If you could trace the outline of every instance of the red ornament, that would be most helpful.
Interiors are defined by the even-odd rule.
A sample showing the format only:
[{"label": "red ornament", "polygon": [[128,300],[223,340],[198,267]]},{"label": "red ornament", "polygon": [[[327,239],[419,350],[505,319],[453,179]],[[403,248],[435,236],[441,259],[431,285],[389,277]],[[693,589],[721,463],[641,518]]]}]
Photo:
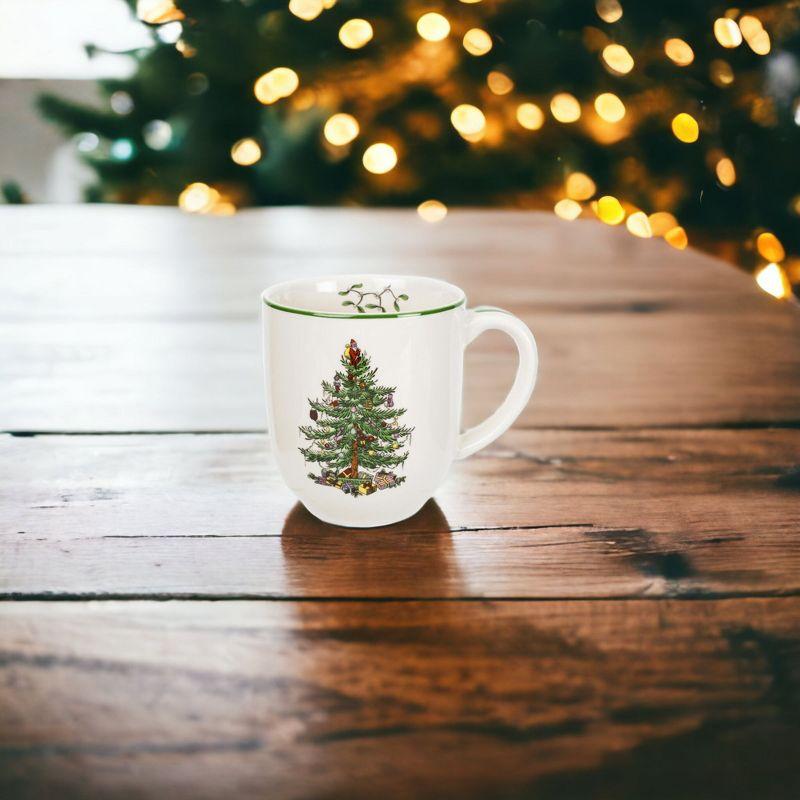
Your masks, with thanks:
[{"label": "red ornament", "polygon": [[349,359],[352,366],[357,366],[360,360],[360,351],[355,340],[351,338],[349,346]]}]

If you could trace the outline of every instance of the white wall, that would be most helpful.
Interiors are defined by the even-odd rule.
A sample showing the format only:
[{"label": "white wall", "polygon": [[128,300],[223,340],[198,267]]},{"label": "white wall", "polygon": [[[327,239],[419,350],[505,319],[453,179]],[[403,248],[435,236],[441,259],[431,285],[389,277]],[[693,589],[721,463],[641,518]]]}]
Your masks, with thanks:
[{"label": "white wall", "polygon": [[80,189],[84,173],[74,156],[74,151],[57,128],[40,117],[34,105],[36,96],[43,91],[54,92],[78,101],[92,103],[97,101],[97,90],[93,81],[19,80],[0,80],[0,181],[11,179],[17,181],[31,202],[77,202],[80,198]]}]

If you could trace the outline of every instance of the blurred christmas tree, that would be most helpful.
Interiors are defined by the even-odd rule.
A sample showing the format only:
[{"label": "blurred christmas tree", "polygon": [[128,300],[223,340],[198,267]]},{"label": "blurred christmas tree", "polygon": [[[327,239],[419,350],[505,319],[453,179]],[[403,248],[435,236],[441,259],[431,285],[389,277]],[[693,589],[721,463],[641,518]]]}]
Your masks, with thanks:
[{"label": "blurred christmas tree", "polygon": [[787,274],[800,283],[800,12],[797,2],[777,2],[748,11],[691,0],[653,3],[606,0],[454,0],[379,3],[354,0],[129,0],[137,15],[153,29],[153,46],[130,54],[137,66],[131,79],[102,81],[108,108],[83,108],[49,95],[40,99],[43,113],[64,127],[96,174],[88,199],[145,203],[176,203],[195,213],[231,213],[240,205],[307,204],[418,205],[423,219],[437,221],[450,205],[500,205],[522,208],[553,207],[565,219],[593,213],[609,224],[625,224],[635,236],[663,236],[674,246],[684,248],[689,240],[756,271],[761,287],[780,297],[788,292]]}]

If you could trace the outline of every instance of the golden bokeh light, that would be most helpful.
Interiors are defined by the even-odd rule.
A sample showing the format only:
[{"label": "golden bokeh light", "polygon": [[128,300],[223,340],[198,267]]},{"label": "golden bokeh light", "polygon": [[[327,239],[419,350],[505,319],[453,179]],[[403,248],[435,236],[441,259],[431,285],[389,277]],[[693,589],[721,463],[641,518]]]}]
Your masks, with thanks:
[{"label": "golden bokeh light", "polygon": [[669,230],[678,227],[678,220],[669,212],[660,211],[649,215],[648,220],[650,224],[652,232],[654,236],[664,236]]},{"label": "golden bokeh light", "polygon": [[295,71],[286,67],[276,67],[258,78],[254,86],[255,97],[263,104],[270,104],[290,95],[296,90],[299,84],[299,77]]},{"label": "golden bokeh light", "polygon": [[716,163],[715,170],[717,178],[722,185],[726,187],[729,187],[734,185],[736,181],[736,171],[733,161],[727,157],[723,157]]},{"label": "golden bokeh light", "polygon": [[311,21],[320,15],[324,9],[324,5],[322,0],[290,0],[288,7],[290,12],[295,16],[306,21]]},{"label": "golden bokeh light", "polygon": [[602,50],[602,58],[607,67],[615,73],[622,74],[627,74],[634,68],[634,60],[630,53],[624,46],[617,44],[609,44]]},{"label": "golden bokeh light", "polygon": [[196,214],[208,213],[218,201],[220,196],[217,190],[202,182],[195,182],[188,185],[180,194],[178,200],[178,204],[181,209],[189,213],[198,213]]},{"label": "golden bokeh light", "polygon": [[756,274],[756,283],[762,290],[778,299],[782,299],[786,297],[790,294],[791,290],[788,279],[785,273],[777,263],[769,263]]},{"label": "golden bokeh light", "polygon": [[617,198],[609,195],[605,195],[598,200],[596,208],[597,216],[605,223],[611,225],[619,225],[625,218],[625,211]]},{"label": "golden bokeh light", "polygon": [[586,174],[581,172],[573,172],[566,179],[565,186],[567,197],[573,200],[588,200],[596,193],[596,185],[592,178]]},{"label": "golden bokeh light", "polygon": [[346,47],[350,49],[359,49],[365,46],[373,37],[373,29],[371,24],[367,20],[359,18],[355,18],[347,21],[341,26],[338,36],[341,43]]},{"label": "golden bokeh light", "polygon": [[450,119],[453,126],[460,134],[468,136],[478,134],[483,131],[486,125],[486,119],[484,114],[478,107],[468,104],[459,104],[451,113]]},{"label": "golden bokeh light", "polygon": [[581,109],[580,104],[576,98],[571,94],[567,93],[558,93],[552,99],[550,103],[550,109],[553,116],[556,120],[565,123],[571,123],[577,121],[581,116]]},{"label": "golden bokeh light", "polygon": [[739,20],[738,24],[741,32],[745,40],[748,41],[759,33],[764,28],[759,18],[751,15],[743,15]]},{"label": "golden bokeh light", "polygon": [[763,232],[757,238],[756,242],[758,251],[761,256],[768,261],[773,262],[780,262],[784,260],[786,254],[783,246],[779,239],[771,232]]},{"label": "golden bokeh light", "polygon": [[699,127],[697,121],[689,113],[680,113],[673,118],[671,125],[672,130],[677,139],[685,143],[692,143],[697,141],[699,137]]},{"label": "golden bokeh light", "polygon": [[582,213],[582,208],[579,203],[572,199],[568,198],[564,198],[556,203],[554,207],[555,214],[561,218],[570,221],[576,219]]},{"label": "golden bokeh light", "polygon": [[501,96],[510,93],[514,88],[514,81],[504,73],[496,70],[488,72],[487,79],[487,86],[493,94]]},{"label": "golden bokeh light", "polygon": [[616,95],[612,93],[602,93],[595,98],[594,105],[595,109],[598,115],[605,121],[610,123],[614,123],[618,122],[624,118],[626,111],[625,107],[621,99]]},{"label": "golden bokeh light", "polygon": [[419,36],[427,41],[436,42],[444,40],[450,34],[450,24],[446,17],[436,12],[429,12],[424,14],[418,19],[416,27]]},{"label": "golden bokeh light", "polygon": [[258,142],[252,138],[244,138],[237,141],[231,148],[231,158],[237,164],[243,166],[249,166],[259,161],[262,156],[262,149]]},{"label": "golden bokeh light", "polygon": [[650,238],[654,235],[647,215],[641,211],[636,211],[628,216],[626,223],[626,228],[631,234],[640,238]]},{"label": "golden bokeh light", "polygon": [[686,66],[692,63],[694,59],[694,52],[690,45],[685,41],[679,38],[672,38],[667,40],[664,45],[664,49],[667,56],[674,63],[679,66]]},{"label": "golden bokeh light", "polygon": [[516,111],[516,117],[519,124],[524,128],[531,130],[538,130],[543,126],[545,118],[544,113],[536,103],[527,102],[519,105]]},{"label": "golden bokeh light", "polygon": [[771,48],[771,43],[769,35],[758,18],[751,15],[743,15],[739,21],[739,27],[749,47],[758,55],[765,55],[769,53]]},{"label": "golden bokeh light", "polygon": [[489,52],[492,48],[492,41],[491,37],[485,30],[478,28],[472,28],[467,31],[463,38],[463,46],[468,53],[475,56],[482,56]]},{"label": "golden bokeh light", "polygon": [[159,25],[173,21],[179,21],[185,19],[185,14],[175,6],[173,0],[138,0],[136,7],[136,13],[139,19],[148,24]]},{"label": "golden bokeh light", "polygon": [[623,15],[623,9],[618,0],[596,0],[595,7],[598,15],[605,23],[613,23],[619,20]]},{"label": "golden bokeh light", "polygon": [[738,47],[742,41],[742,33],[735,20],[725,17],[720,17],[715,20],[713,28],[715,37],[719,44],[726,48],[732,49]]},{"label": "golden bokeh light", "polygon": [[721,88],[727,87],[733,83],[735,78],[733,70],[729,63],[721,59],[714,59],[709,66],[709,74],[712,81],[715,85]]},{"label": "golden bokeh light", "polygon": [[422,219],[429,223],[436,223],[442,221],[446,216],[448,211],[446,205],[440,201],[435,199],[429,199],[419,204],[417,208],[417,212]]},{"label": "golden bokeh light", "polygon": [[759,55],[767,55],[770,51],[771,47],[771,43],[769,35],[766,30],[762,30],[758,34],[748,41],[748,44],[755,53]]},{"label": "golden bokeh light", "polygon": [[323,130],[323,134],[325,138],[330,144],[338,146],[346,145],[353,141],[358,135],[360,131],[359,125],[356,119],[351,115],[344,113],[338,113],[331,116],[326,122]]},{"label": "golden bokeh light", "polygon": [[362,162],[365,168],[371,173],[381,175],[390,171],[397,165],[397,154],[394,148],[390,144],[382,142],[371,144],[363,154]]},{"label": "golden bokeh light", "polygon": [[680,226],[676,226],[665,233],[663,237],[667,243],[675,249],[682,250],[688,246],[688,237],[684,228]]}]

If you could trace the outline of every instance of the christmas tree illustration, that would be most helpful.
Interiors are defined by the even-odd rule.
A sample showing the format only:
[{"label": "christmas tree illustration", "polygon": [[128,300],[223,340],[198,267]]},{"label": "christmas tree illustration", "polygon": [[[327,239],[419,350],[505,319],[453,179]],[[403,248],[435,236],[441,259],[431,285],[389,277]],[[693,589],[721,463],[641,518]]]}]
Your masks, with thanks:
[{"label": "christmas tree illustration", "polygon": [[403,450],[413,430],[398,423],[407,410],[394,406],[395,387],[380,386],[376,381],[377,368],[372,368],[368,354],[359,349],[356,341],[351,339],[340,360],[340,369],[334,374],[332,382],[322,381],[323,398],[315,400],[309,398],[311,425],[299,427],[299,431],[310,445],[299,448],[306,462],[317,463],[322,467],[320,474],[309,473],[309,478],[322,485],[332,486],[355,497],[398,486],[406,479],[392,471],[404,464],[409,452]]}]

